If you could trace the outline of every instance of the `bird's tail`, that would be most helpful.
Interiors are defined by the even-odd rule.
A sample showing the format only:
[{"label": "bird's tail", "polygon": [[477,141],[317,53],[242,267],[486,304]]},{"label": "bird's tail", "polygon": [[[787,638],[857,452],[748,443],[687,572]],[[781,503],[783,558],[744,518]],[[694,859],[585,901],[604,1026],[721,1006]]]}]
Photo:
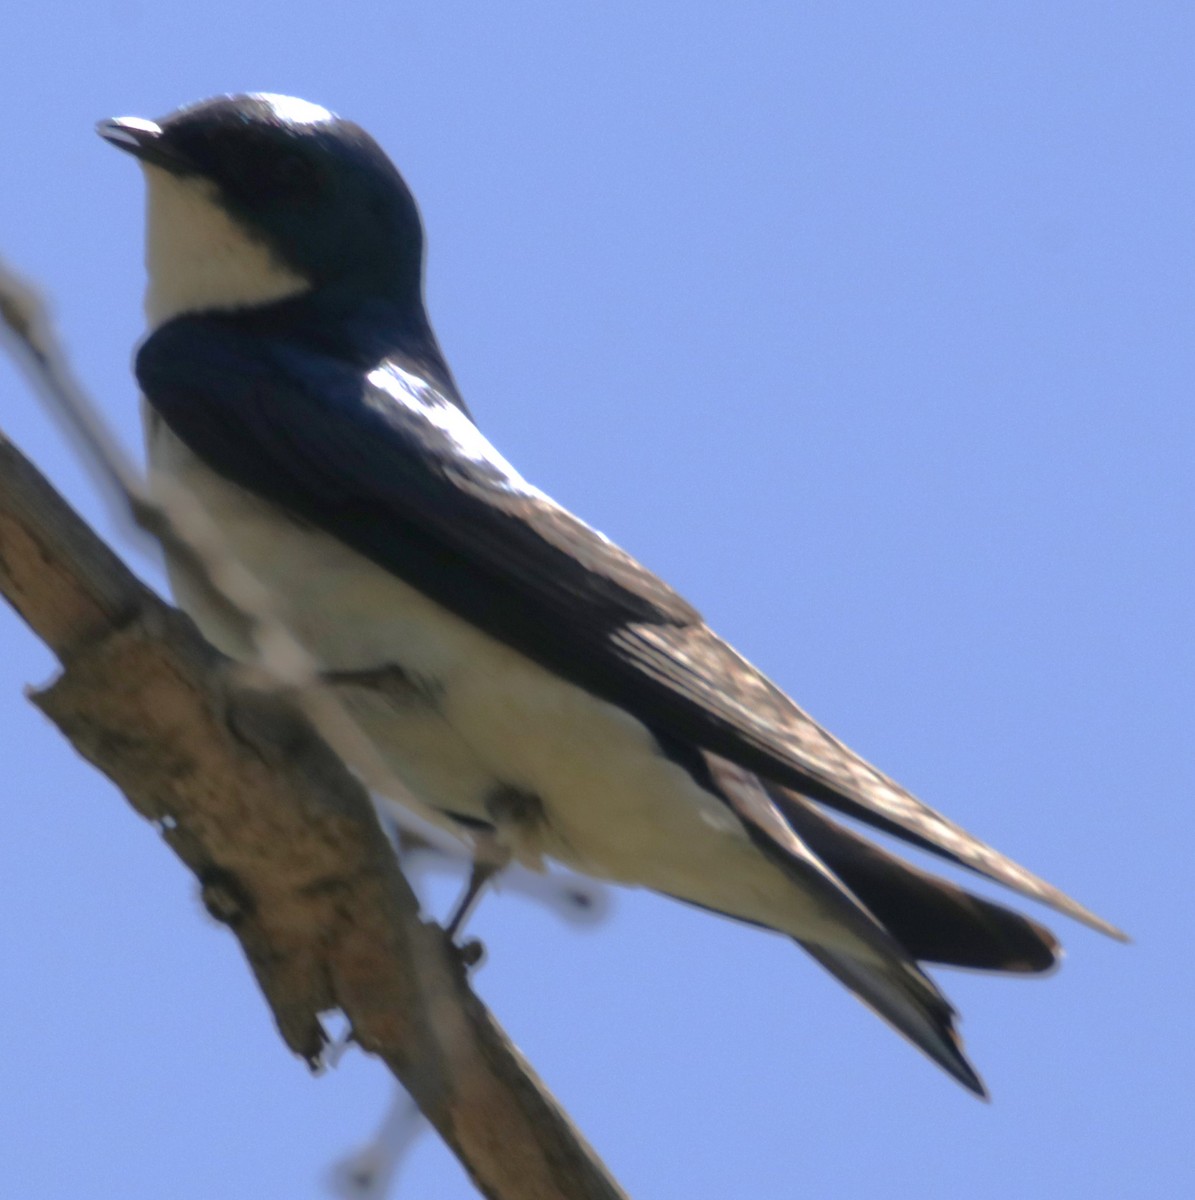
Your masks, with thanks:
[{"label": "bird's tail", "polygon": [[917,868],[849,830],[798,793],[768,784],[767,789],[792,831],[917,961],[999,972],[1034,975],[1054,968],[1062,953],[1058,942],[1049,929],[1013,911],[970,893],[955,884]]},{"label": "bird's tail", "polygon": [[[749,771],[708,752],[703,752],[709,782],[741,818],[750,839],[797,884],[806,916],[811,908],[820,912],[820,922],[802,921],[808,931],[789,930],[802,947],[884,1020],[977,1096],[987,1096],[982,1081],[964,1055],[954,1025],[955,1011],[899,937],[854,892],[850,883],[808,843],[794,815],[803,797],[787,797],[794,812],[788,812],[771,786]],[[822,836],[823,848],[829,846],[836,824]],[[825,937],[811,937],[816,925],[827,931]]]},{"label": "bird's tail", "polygon": [[869,1007],[960,1082],[982,1098],[988,1095],[980,1078],[963,1053],[951,1006],[915,963],[930,962],[1006,973],[1029,974],[1051,970],[1060,955],[1059,943],[1045,927],[907,863],[844,827],[800,794],[767,783],[766,789],[793,833],[908,955],[880,964],[851,955],[848,950],[799,940],[804,949]]},{"label": "bird's tail", "polygon": [[982,1080],[962,1051],[961,1041],[954,1027],[954,1010],[930,980],[919,971],[898,960],[882,965],[865,962],[837,949],[802,941],[802,947],[865,1004],[953,1077],[978,1096],[986,1100],[988,1094]]}]

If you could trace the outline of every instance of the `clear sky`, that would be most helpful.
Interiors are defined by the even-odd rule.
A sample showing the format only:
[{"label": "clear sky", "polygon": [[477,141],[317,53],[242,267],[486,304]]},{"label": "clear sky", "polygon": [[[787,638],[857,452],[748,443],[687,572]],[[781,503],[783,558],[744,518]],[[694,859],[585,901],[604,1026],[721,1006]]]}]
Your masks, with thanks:
[{"label": "clear sky", "polygon": [[[474,926],[490,948],[478,988],[628,1190],[637,1198],[1070,1198],[1194,1195],[1191,919],[1193,506],[1195,6],[1166,2],[804,3],[509,0],[505,3],[86,3],[8,6],[0,52],[0,250],[48,289],[80,372],[132,446],[138,438],[129,352],[140,331],[142,188],[135,166],[91,133],[97,117],[159,114],[214,92],[263,89],[301,95],[360,121],[391,151],[419,198],[429,230],[431,315],[481,426],[524,474],[629,548],[693,599],[716,627],[841,737],[925,798],[1136,935],[1126,948],[1059,920],[1068,962],[1044,982],[941,973],[995,1102],[979,1104],[889,1032],[786,942],[649,896],[622,894],[606,927],[584,936],[515,897],[487,902]],[[0,1088],[0,1194],[42,1200],[252,1200],[318,1197],[325,1165],[369,1132],[388,1095],[382,1068],[358,1055],[318,1081],[284,1050],[231,937],[204,917],[184,869],[20,695],[52,672],[50,657],[6,608],[0,614],[4,1084]],[[104,516],[84,476],[19,377],[0,361],[0,424],[102,529]],[[404,1196],[453,1200],[471,1193],[449,1156],[429,1137],[410,1163]]]}]

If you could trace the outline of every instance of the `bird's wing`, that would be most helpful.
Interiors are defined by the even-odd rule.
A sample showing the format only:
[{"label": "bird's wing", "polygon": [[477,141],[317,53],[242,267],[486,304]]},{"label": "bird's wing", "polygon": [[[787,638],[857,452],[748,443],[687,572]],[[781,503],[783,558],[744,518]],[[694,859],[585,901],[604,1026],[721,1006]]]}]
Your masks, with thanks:
[{"label": "bird's wing", "polygon": [[211,469],[328,532],[477,626],[580,685],[629,711],[660,735],[690,743],[991,878],[1114,936],[1119,932],[1082,906],[925,805],[836,740],[706,626],[692,606],[629,555],[522,479],[461,412],[408,364],[391,359],[369,372],[278,338],[268,339],[238,327],[236,318],[212,315],[175,319],[150,336],[137,357],[137,376],[151,408]]}]

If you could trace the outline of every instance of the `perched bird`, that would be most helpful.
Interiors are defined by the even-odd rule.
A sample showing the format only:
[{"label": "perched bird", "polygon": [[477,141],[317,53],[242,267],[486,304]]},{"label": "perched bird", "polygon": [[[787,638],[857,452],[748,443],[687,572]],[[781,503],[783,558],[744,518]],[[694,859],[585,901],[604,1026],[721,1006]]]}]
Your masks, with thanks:
[{"label": "perched bird", "polygon": [[[792,937],[846,986],[966,1087],[985,1093],[955,1034],[953,1010],[919,962],[1030,974],[1053,966],[1058,943],[1041,925],[904,863],[838,822],[827,809],[864,821],[1116,936],[1115,928],[925,805],[836,740],[706,626],[697,611],[655,575],[524,479],[474,425],[430,326],[423,299],[424,238],[418,209],[400,174],[369,134],[315,104],[274,94],[217,96],[156,121],[125,117],[101,123],[101,136],[140,159],[148,185],[148,334],[135,366],[144,397],[152,478],[188,492],[222,530],[229,551],[272,593],[280,620],[309,652],[396,778],[455,828],[490,839],[526,866],[552,859],[601,879],[641,886]],[[234,658],[253,653],[225,605],[175,569],[175,592],[208,636]]]}]

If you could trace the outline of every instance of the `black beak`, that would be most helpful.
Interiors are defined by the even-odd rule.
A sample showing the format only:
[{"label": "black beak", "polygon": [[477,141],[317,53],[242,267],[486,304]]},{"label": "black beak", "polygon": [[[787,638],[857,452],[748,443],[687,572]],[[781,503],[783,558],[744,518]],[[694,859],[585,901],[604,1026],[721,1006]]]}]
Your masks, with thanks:
[{"label": "black beak", "polygon": [[121,117],[104,120],[97,124],[97,133],[107,141],[144,162],[177,173],[187,172],[194,169],[188,160],[170,145],[161,127],[155,121],[134,117]]}]

